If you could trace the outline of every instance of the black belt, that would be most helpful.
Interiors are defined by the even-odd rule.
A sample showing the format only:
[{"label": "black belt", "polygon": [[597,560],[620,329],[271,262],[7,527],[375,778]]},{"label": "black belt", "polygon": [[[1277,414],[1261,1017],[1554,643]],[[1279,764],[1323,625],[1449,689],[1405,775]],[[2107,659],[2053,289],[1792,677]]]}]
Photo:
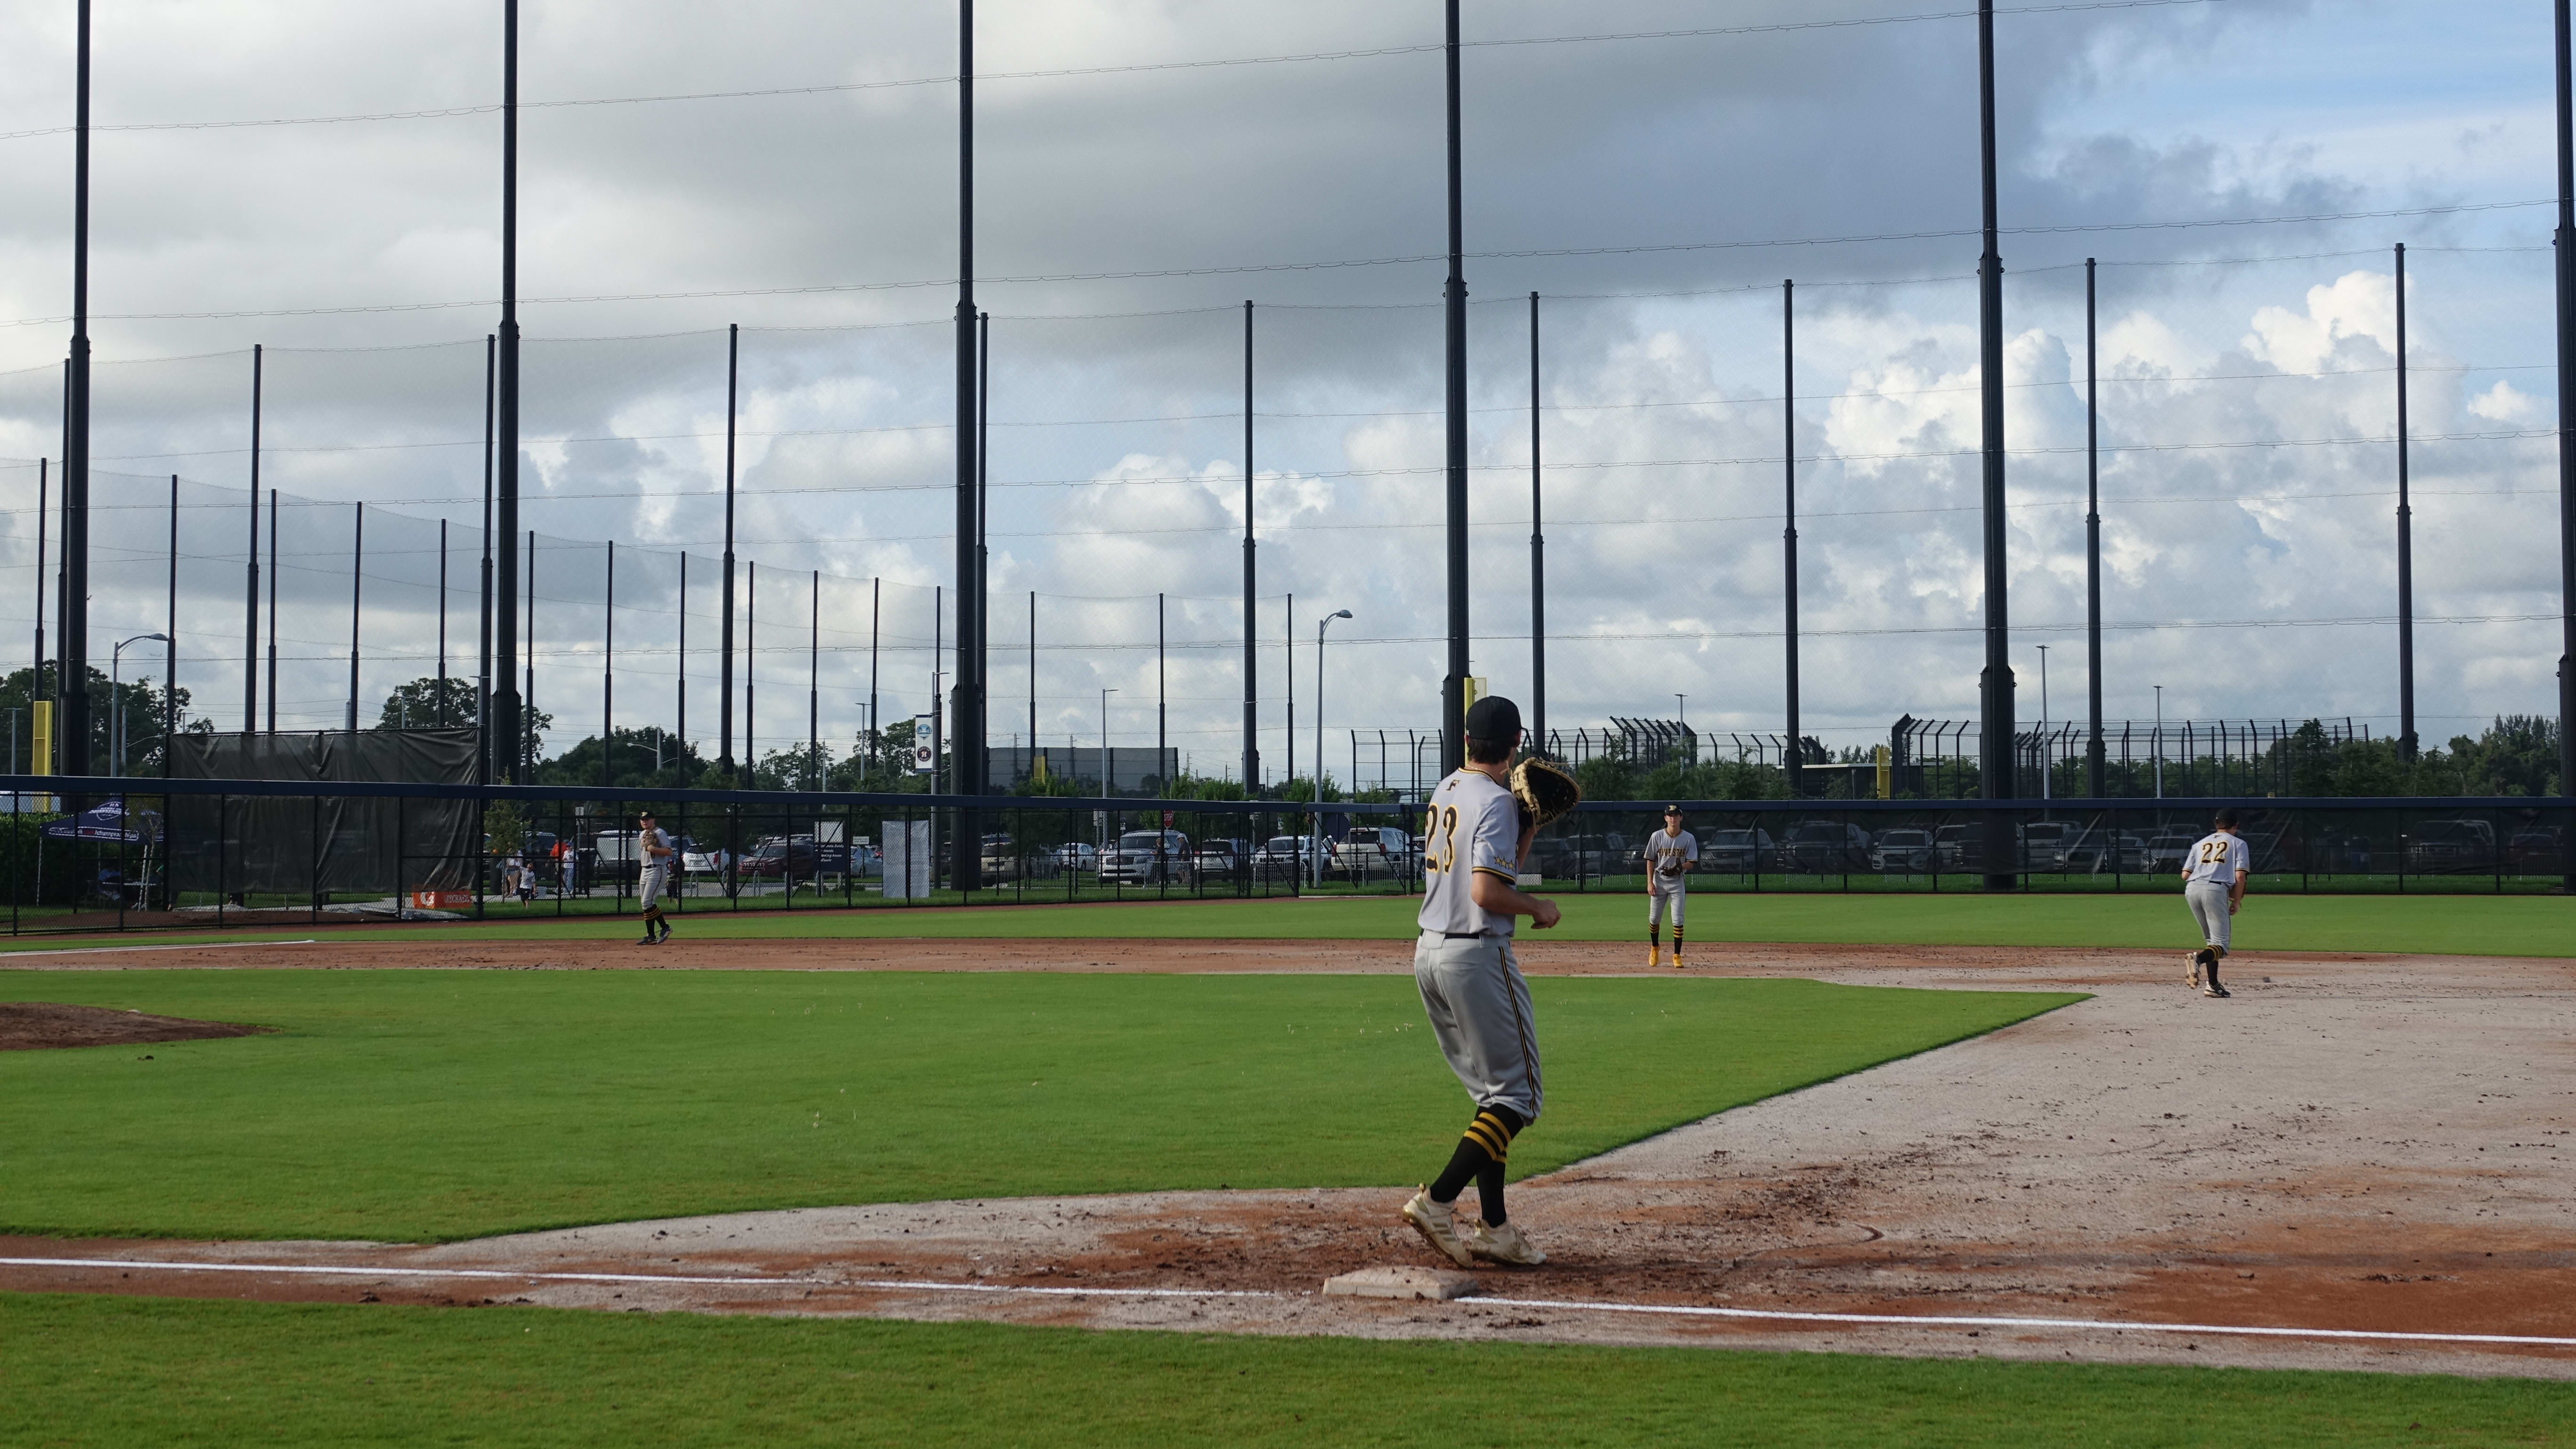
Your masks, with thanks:
[{"label": "black belt", "polygon": [[1489,933],[1479,932],[1442,932],[1444,939],[1485,939]]}]

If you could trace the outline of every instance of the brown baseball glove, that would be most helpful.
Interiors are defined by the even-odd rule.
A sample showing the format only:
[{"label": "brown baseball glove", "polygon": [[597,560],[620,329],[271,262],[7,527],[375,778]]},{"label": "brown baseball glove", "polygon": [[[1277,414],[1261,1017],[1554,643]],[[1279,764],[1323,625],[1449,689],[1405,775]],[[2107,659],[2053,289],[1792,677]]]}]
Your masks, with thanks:
[{"label": "brown baseball glove", "polygon": [[1525,823],[1543,827],[1573,810],[1582,801],[1582,790],[1573,775],[1552,761],[1537,756],[1521,759],[1510,775],[1510,790],[1523,811]]}]

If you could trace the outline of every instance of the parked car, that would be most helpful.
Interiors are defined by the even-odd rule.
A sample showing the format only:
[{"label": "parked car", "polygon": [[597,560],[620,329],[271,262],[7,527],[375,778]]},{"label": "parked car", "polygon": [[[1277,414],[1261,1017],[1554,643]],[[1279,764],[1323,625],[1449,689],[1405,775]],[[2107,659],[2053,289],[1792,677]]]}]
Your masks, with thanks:
[{"label": "parked car", "polygon": [[1775,841],[1767,831],[1756,828],[1731,828],[1714,831],[1702,848],[1701,865],[1705,870],[1747,873],[1778,868],[1779,860]]},{"label": "parked car", "polygon": [[863,839],[853,843],[850,847],[852,873],[863,878],[881,878],[883,873],[882,854],[872,842]]},{"label": "parked car", "polygon": [[1409,870],[1412,853],[1412,836],[1397,827],[1363,825],[1351,827],[1339,841],[1330,842],[1333,868],[1366,875],[1397,875]]},{"label": "parked car", "polygon": [[1624,835],[1618,832],[1542,837],[1533,843],[1529,865],[1540,873],[1552,877],[1602,877],[1617,869],[1635,870]]},{"label": "parked car", "polygon": [[1091,842],[1075,841],[1056,846],[1053,853],[1058,869],[1077,872],[1095,871],[1099,864],[1099,851]]},{"label": "parked car", "polygon": [[1809,873],[1841,873],[1871,869],[1871,837],[1864,828],[1845,822],[1813,820],[1793,824],[1788,831],[1783,851],[1790,869]]},{"label": "parked car", "polygon": [[2146,848],[2146,868],[2149,873],[2167,873],[2179,875],[2192,847],[2200,837],[2181,832],[2167,831],[2155,835],[2148,840]]},{"label": "parked car", "polygon": [[2406,852],[2407,869],[2414,872],[2482,871],[2492,869],[2496,859],[2496,838],[2492,822],[2477,819],[2423,821],[2408,837]]},{"label": "parked car", "polygon": [[1188,883],[1192,877],[1193,850],[1189,838],[1180,831],[1145,831],[1125,832],[1102,860],[1099,867],[1100,882],[1132,885]]},{"label": "parked car", "polygon": [[1261,846],[1254,858],[1255,877],[1266,882],[1302,879],[1311,856],[1311,841],[1307,836],[1273,836]]},{"label": "parked car", "polygon": [[2508,842],[2507,851],[2509,859],[2517,873],[2534,873],[2557,874],[2563,870],[2564,846],[2562,832],[2553,828],[2530,827],[2516,832]]},{"label": "parked car", "polygon": [[1238,838],[1203,838],[1198,842],[1193,867],[1200,879],[1235,879],[1249,868],[1252,855],[1252,842]]},{"label": "parked car", "polygon": [[979,863],[979,875],[983,883],[990,885],[1018,879],[1024,873],[1025,864],[1008,834],[995,833],[982,836]]},{"label": "parked car", "polygon": [[2065,872],[2104,873],[2139,873],[2143,868],[2148,857],[2144,840],[2133,832],[2120,832],[2115,836],[2106,829],[2093,826],[2068,839],[2058,847],[2056,868]]},{"label": "parked car", "polygon": [[2021,869],[2054,872],[2066,869],[2064,848],[2083,832],[2074,822],[2043,820],[2023,823],[2021,827]]},{"label": "parked car", "polygon": [[1934,867],[1936,852],[1933,835],[1930,830],[1915,828],[1892,828],[1881,833],[1869,850],[1869,868],[1881,872],[1930,872]]},{"label": "parked car", "polygon": [[849,872],[850,847],[837,841],[818,846],[811,833],[792,836],[766,838],[744,858],[741,874],[755,878],[810,880],[820,876],[838,876]]}]

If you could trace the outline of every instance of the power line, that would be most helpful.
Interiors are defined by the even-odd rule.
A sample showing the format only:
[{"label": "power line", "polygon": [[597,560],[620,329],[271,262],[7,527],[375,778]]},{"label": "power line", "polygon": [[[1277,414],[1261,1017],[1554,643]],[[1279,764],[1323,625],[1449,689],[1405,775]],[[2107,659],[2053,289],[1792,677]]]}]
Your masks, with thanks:
[{"label": "power line", "polygon": [[[1466,48],[1501,48],[1735,36],[1856,28],[1973,18],[1976,10],[1560,36],[1462,41]],[[1376,58],[1439,52],[1441,43],[1411,43],[1327,51],[978,74],[977,83],[1231,68]],[[522,111],[854,93],[956,84],[958,76],[945,74],[895,79],[734,90],[519,102]],[[474,103],[455,106],[303,117],[95,124],[92,132],[138,132],[235,129],[453,118],[499,113],[499,103]],[[2218,3],[2214,0],[2094,0],[2076,3],[2007,8],[2000,14],[2048,14]],[[59,126],[0,133],[0,142],[70,133],[74,127]]]}]

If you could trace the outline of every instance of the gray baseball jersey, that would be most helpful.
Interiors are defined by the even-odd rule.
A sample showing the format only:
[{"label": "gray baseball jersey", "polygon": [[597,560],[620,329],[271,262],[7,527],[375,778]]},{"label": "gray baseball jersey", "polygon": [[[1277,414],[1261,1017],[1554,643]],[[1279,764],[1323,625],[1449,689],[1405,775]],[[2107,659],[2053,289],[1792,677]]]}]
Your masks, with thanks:
[{"label": "gray baseball jersey", "polygon": [[1448,935],[1511,935],[1513,917],[1487,913],[1473,902],[1469,883],[1478,871],[1498,876],[1507,884],[1518,884],[1519,806],[1508,790],[1481,771],[1468,767],[1450,775],[1434,790],[1426,810],[1424,861],[1425,896],[1417,919],[1420,930]]},{"label": "gray baseball jersey", "polygon": [[2232,888],[2238,871],[2250,871],[2250,848],[2242,838],[2225,832],[2214,832],[2198,842],[2186,859],[2186,884],[2212,881]]},{"label": "gray baseball jersey", "polygon": [[1648,837],[1643,849],[1644,859],[1654,884],[1661,888],[1679,887],[1685,879],[1684,865],[1699,860],[1699,848],[1694,835],[1685,829],[1676,836],[1660,828]]}]

